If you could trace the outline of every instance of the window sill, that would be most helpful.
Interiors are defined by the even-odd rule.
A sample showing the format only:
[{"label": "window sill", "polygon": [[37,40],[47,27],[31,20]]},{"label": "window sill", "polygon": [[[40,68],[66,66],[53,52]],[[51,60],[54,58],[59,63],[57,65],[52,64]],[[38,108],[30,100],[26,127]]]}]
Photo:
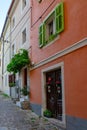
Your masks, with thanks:
[{"label": "window sill", "polygon": [[43,49],[49,46],[55,42],[55,41],[59,39],[59,35],[51,41],[46,44],[46,45],[42,47]]}]

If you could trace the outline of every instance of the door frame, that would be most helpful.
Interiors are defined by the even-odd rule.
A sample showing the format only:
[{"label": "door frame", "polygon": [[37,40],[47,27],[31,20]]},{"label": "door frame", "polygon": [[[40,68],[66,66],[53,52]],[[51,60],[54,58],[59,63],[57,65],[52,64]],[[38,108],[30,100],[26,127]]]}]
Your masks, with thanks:
[{"label": "door frame", "polygon": [[64,92],[65,94],[64,87],[64,62],[60,62],[60,63],[54,65],[44,69],[41,71],[41,76],[42,80],[41,78],[42,93],[42,114],[43,116],[43,111],[46,110],[46,73],[52,71],[53,70],[57,70],[55,69],[61,68],[62,84],[62,99],[63,113],[62,111],[63,115],[63,119],[62,117],[63,120],[61,121],[57,119],[54,120],[61,124],[64,124],[65,127],[65,96]]}]

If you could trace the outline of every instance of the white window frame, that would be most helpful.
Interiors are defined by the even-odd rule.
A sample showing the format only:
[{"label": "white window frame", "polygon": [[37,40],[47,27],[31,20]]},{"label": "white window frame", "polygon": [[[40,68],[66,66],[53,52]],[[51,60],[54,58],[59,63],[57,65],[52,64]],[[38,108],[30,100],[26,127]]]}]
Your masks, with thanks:
[{"label": "white window frame", "polygon": [[45,23],[46,29],[45,36],[46,34],[46,40],[48,40],[51,35],[49,35],[49,24],[52,20],[53,22],[53,34],[55,34],[55,14],[53,14],[49,19],[49,16]]},{"label": "white window frame", "polygon": [[[12,58],[15,54],[15,44],[12,44],[11,54]],[[14,48],[13,49],[13,47],[14,47]]]},{"label": "white window frame", "polygon": [[27,4],[27,0],[22,0],[22,10],[24,10]]},{"label": "white window frame", "polygon": [[26,30],[27,32],[26,28],[27,27],[25,27],[22,32],[22,46],[25,42],[26,44],[27,36]]},{"label": "white window frame", "polygon": [[44,69],[41,71],[42,78],[40,79],[42,79],[41,82],[42,86],[41,84],[42,88],[42,114],[43,116],[43,112],[46,108],[46,91],[45,84],[46,80],[45,76],[46,78],[46,73],[53,70],[60,68],[61,68],[62,82],[62,102],[63,110],[62,121],[54,119],[50,121],[54,122],[53,121],[55,120],[56,123],[60,125],[65,127],[66,125],[65,111],[65,97],[64,84],[64,62],[60,62],[60,63],[54,65]]},{"label": "white window frame", "polygon": [[12,30],[15,26],[15,15],[12,19]]}]

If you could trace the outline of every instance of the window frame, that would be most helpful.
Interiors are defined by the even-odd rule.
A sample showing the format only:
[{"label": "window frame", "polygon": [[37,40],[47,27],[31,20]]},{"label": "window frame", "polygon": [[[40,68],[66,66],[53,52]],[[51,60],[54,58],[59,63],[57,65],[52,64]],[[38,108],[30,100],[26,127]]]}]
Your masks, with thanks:
[{"label": "window frame", "polygon": [[26,27],[25,27],[22,32],[22,44],[26,43],[27,38]]},{"label": "window frame", "polygon": [[12,30],[15,26],[15,15],[12,19]]},{"label": "window frame", "polygon": [[[46,44],[48,40],[49,41],[51,37],[51,36],[55,34],[55,15],[53,10],[52,12],[47,18],[44,22],[45,24],[45,29],[46,27],[45,35],[48,37],[45,37],[46,42]],[[47,34],[49,33],[49,27],[48,26],[50,25],[48,25],[52,20],[53,22],[53,34],[51,35]]]},{"label": "window frame", "polygon": [[15,54],[15,44],[12,44],[11,54],[12,58]]},{"label": "window frame", "polygon": [[[63,2],[61,2],[56,6],[55,7],[48,15],[43,21],[39,27],[39,47],[41,48],[49,43],[55,39],[59,34],[60,33],[64,30],[64,14],[63,16],[64,13]],[[53,34],[47,38],[46,39],[47,27],[46,28],[47,25],[46,24],[47,20],[48,22],[51,16],[53,17]],[[40,33],[40,31],[42,27],[42,31]],[[42,42],[41,40],[42,38]],[[61,20],[63,21],[60,21]],[[57,30],[58,29],[60,30]]]},{"label": "window frame", "polygon": [[[23,1],[25,0],[22,0],[22,10],[24,10],[26,6],[27,5],[27,0]],[[26,3],[26,4],[24,3],[25,1]]]}]

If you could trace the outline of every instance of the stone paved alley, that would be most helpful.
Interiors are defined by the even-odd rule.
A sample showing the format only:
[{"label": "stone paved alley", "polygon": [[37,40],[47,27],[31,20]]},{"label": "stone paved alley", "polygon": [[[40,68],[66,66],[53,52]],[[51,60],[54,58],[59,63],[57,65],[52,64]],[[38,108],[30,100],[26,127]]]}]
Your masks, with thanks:
[{"label": "stone paved alley", "polygon": [[50,122],[46,119],[42,118],[40,118],[34,113],[29,110],[23,110],[16,106],[10,98],[4,97],[1,93],[0,96],[0,130],[61,130],[61,129],[51,123],[48,123]]}]

